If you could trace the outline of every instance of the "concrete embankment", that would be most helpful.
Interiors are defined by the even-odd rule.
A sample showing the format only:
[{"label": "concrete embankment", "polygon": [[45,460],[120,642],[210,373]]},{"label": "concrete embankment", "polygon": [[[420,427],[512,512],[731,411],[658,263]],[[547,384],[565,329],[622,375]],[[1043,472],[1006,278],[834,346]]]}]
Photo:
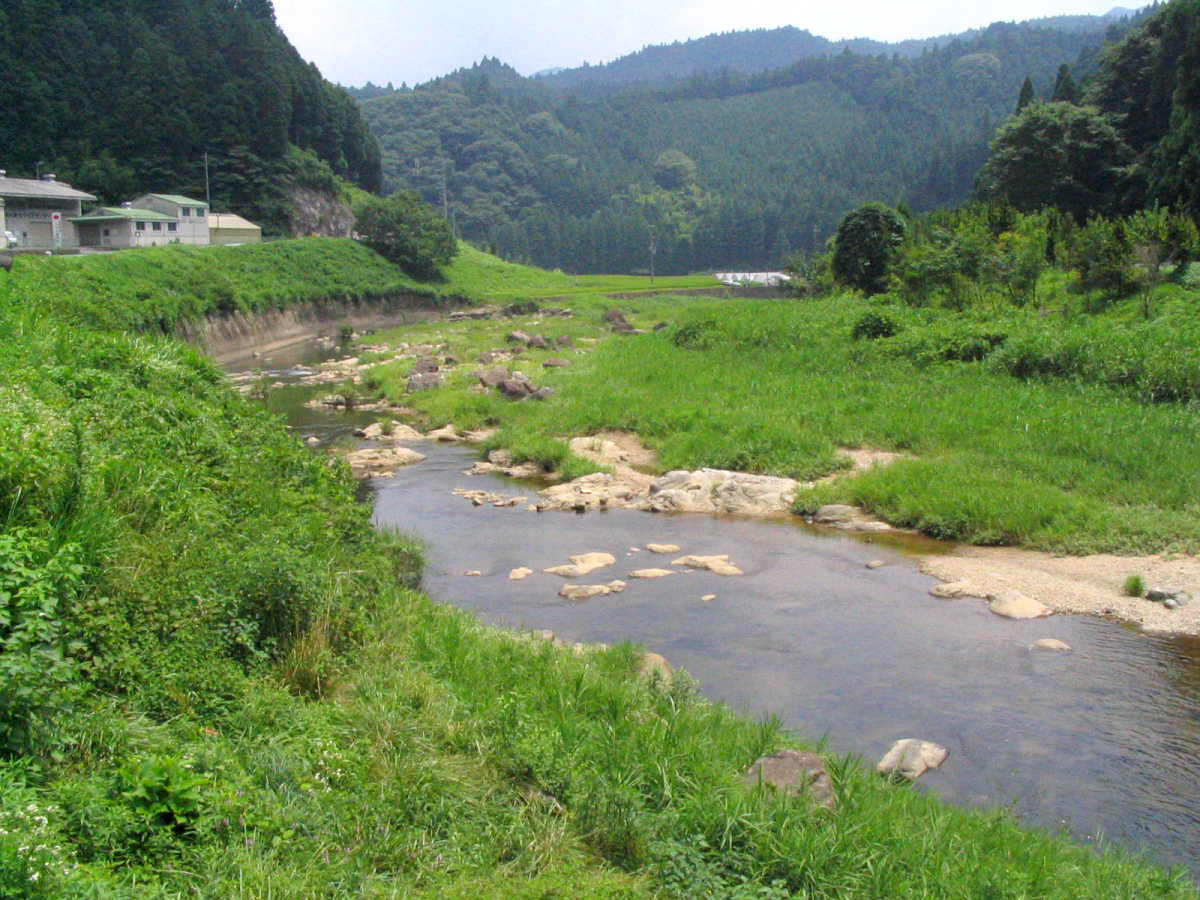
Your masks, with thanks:
[{"label": "concrete embankment", "polygon": [[398,295],[393,297],[359,301],[329,300],[303,303],[284,309],[211,316],[203,320],[183,323],[177,329],[178,336],[203,350],[219,364],[253,352],[265,353],[299,341],[321,336],[336,337],[344,325],[359,331],[409,324],[441,314],[447,307],[446,303],[414,295]]}]

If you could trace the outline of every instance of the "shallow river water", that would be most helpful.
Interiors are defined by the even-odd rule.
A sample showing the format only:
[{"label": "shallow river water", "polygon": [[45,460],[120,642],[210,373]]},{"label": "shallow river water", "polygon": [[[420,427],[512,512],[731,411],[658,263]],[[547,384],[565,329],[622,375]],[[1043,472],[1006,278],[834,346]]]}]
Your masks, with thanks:
[{"label": "shallow river water", "polygon": [[[1092,617],[1062,615],[1033,621],[1008,621],[989,612],[982,601],[937,599],[927,593],[934,580],[919,573],[905,546],[815,531],[789,522],[643,513],[621,510],[581,514],[479,506],[450,492],[459,487],[533,496],[532,490],[499,477],[464,475],[476,455],[469,448],[418,444],[428,460],[373,483],[376,522],[416,534],[428,545],[427,592],[436,600],[472,610],[485,622],[521,629],[549,629],[570,642],[638,642],[694,675],[705,694],[754,717],[773,712],[794,732],[874,764],[897,738],[914,737],[935,741],[951,750],[944,766],[921,777],[919,785],[961,805],[1011,808],[1024,823],[1066,830],[1082,841],[1107,840],[1167,864],[1187,866],[1200,878],[1200,641],[1150,634]],[[612,552],[618,564],[578,580],[582,583],[629,582],[623,593],[571,604],[556,595],[564,579],[540,571],[588,550]],[[634,568],[669,567],[670,559],[641,550],[647,542],[677,543],[686,554],[728,554],[746,575],[727,577],[694,571],[652,581],[626,578]],[[277,396],[302,432],[327,436],[345,427],[345,419],[299,409],[286,392]],[[1045,636],[1061,639],[1075,648],[1068,653],[1029,650],[1030,643]],[[537,573],[522,581],[509,581],[508,572],[523,565]],[[867,570],[866,562],[879,559],[885,566]]]}]

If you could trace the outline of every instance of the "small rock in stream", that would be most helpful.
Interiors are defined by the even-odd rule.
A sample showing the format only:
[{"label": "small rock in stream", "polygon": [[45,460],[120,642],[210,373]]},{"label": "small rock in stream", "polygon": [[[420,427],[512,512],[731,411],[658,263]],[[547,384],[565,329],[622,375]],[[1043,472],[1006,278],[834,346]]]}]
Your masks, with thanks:
[{"label": "small rock in stream", "polygon": [[945,748],[928,741],[913,739],[904,739],[895,742],[875,768],[879,773],[890,775],[899,775],[913,781],[929,769],[937,769],[945,760],[950,752]]},{"label": "small rock in stream", "polygon": [[1060,652],[1073,650],[1070,645],[1060,640],[1052,638],[1044,638],[1034,641],[1030,648],[1032,650],[1060,651]]}]

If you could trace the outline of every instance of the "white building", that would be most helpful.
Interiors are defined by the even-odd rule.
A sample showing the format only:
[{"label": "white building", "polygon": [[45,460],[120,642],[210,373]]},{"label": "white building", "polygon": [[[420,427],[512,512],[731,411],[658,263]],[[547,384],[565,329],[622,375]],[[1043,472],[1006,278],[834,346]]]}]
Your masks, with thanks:
[{"label": "white building", "polygon": [[97,197],[56,181],[54,174],[47,174],[38,179],[9,178],[4,170],[0,170],[0,248],[41,249],[72,249],[78,246],[77,234],[69,221],[80,215],[83,201],[95,201]]},{"label": "white building", "polygon": [[162,194],[146,194],[132,201],[132,208],[157,212],[175,219],[178,224],[175,236],[180,244],[210,245],[210,234],[207,216],[208,208],[207,203],[178,195]]},{"label": "white building", "polygon": [[180,242],[180,222],[173,217],[151,209],[136,209],[127,204],[120,207],[99,207],[86,215],[72,219],[80,246],[109,249],[124,249],[157,246]]}]

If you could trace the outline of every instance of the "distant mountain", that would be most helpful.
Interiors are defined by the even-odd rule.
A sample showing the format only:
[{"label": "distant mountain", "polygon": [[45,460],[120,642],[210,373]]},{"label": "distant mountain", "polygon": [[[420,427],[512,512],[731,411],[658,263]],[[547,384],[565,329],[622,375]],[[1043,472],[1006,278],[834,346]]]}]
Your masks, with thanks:
[{"label": "distant mountain", "polygon": [[[726,70],[750,74],[789,66],[801,59],[847,52],[865,55],[887,54],[910,58],[955,41],[971,40],[980,34],[983,29],[891,43],[862,38],[833,41],[796,27],[787,27],[730,32],[669,44],[653,45],[605,64],[550,70],[535,75],[558,87],[569,88],[584,85],[618,85],[659,83],[684,79],[694,75]],[[1099,34],[1110,24],[1132,15],[1130,10],[1116,8],[1103,16],[1085,15],[1052,17],[1020,23],[1032,27],[1059,31]]]},{"label": "distant mountain", "polygon": [[645,51],[610,64],[526,79],[495,58],[419,86],[364,99],[362,109],[381,144],[386,188],[416,190],[452,217],[459,233],[507,257],[575,271],[632,271],[648,269],[652,245],[657,272],[775,268],[796,251],[821,247],[847,209],[867,201],[906,202],[916,210],[959,203],[969,195],[996,126],[1013,111],[1022,81],[1029,75],[1041,96],[1048,97],[1059,65],[1095,56],[1115,25],[1106,17],[1088,17],[1088,29],[1073,18],[1066,28],[998,23],[970,34],[894,45],[834,43],[795,28],[727,34]]}]

